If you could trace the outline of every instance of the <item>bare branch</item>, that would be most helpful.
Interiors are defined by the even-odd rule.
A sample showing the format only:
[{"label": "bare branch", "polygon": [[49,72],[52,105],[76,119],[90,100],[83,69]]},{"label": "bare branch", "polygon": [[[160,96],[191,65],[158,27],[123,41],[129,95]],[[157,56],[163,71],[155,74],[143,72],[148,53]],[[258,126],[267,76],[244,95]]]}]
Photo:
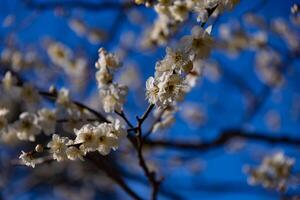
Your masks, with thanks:
[{"label": "bare branch", "polygon": [[270,144],[282,144],[299,147],[300,143],[300,139],[287,137],[286,136],[278,137],[271,136],[264,133],[253,132],[249,132],[239,129],[230,129],[232,130],[227,130],[223,132],[215,139],[211,141],[203,142],[190,142],[186,141],[162,140],[151,140],[149,139],[144,141],[144,144],[153,147],[163,147],[177,149],[186,150],[207,151],[225,146],[224,145],[228,142],[233,139],[237,138],[256,141],[264,142]]}]

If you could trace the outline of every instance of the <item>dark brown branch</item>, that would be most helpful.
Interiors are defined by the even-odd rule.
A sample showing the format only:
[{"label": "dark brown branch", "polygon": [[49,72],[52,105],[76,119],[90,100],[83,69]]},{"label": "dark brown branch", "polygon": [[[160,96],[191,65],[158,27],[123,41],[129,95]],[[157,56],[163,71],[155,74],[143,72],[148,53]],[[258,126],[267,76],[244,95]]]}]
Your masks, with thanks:
[{"label": "dark brown branch", "polygon": [[[79,107],[84,109],[88,111],[97,117],[100,121],[105,122],[109,122],[101,113],[80,102],[78,101],[72,100],[72,103],[78,106]],[[1,63],[0,63],[2,68],[3,65],[4,71],[5,74],[8,70],[9,71],[16,77],[17,81],[17,87],[21,87],[23,86],[25,81],[22,78],[18,73],[7,67]],[[52,93],[47,91],[39,90],[38,88],[38,94],[53,101],[56,100],[57,96],[57,93]],[[1,81],[0,84],[2,83]]]},{"label": "dark brown branch", "polygon": [[106,158],[93,153],[94,154],[89,154],[85,157],[101,170],[105,172],[109,178],[110,177],[113,180],[129,195],[134,199],[137,200],[142,200],[142,198],[130,188],[127,184],[123,179],[121,175],[121,174],[118,173],[118,171],[112,164],[108,163]]},{"label": "dark brown branch", "polygon": [[162,117],[164,113],[167,109],[166,107],[165,109],[161,111],[157,117],[151,125],[148,131],[144,134],[143,139],[144,139],[148,138],[153,131],[156,124],[160,122],[162,119]]},{"label": "dark brown branch", "polygon": [[134,128],[134,127],[128,119],[125,114],[124,111],[119,112],[117,111],[114,112],[121,117],[127,124],[130,128]]},{"label": "dark brown branch", "polygon": [[[109,122],[102,114],[86,105],[80,102],[73,100],[72,103],[73,103],[77,106],[84,109],[88,110],[90,113],[94,114],[97,118],[103,122]],[[38,91],[41,96],[48,98],[52,100],[55,100],[57,98],[57,94],[48,92],[46,91]]]},{"label": "dark brown branch", "polygon": [[156,175],[155,171],[151,171],[148,167],[144,158],[142,151],[143,146],[142,127],[143,122],[144,122],[153,109],[155,105],[154,104],[150,104],[147,109],[142,116],[142,117],[139,118],[138,116],[136,117],[138,122],[138,124],[135,131],[136,131],[136,137],[135,135],[136,141],[136,148],[138,156],[139,164],[143,170],[144,173],[152,187],[152,191],[151,198],[152,200],[156,200],[158,195],[159,187],[162,180],[163,179],[158,180],[156,177]]},{"label": "dark brown branch", "polygon": [[[210,17],[216,9],[218,6],[217,4],[216,6],[215,6],[212,8],[208,8],[206,9],[208,13],[208,17]],[[206,22],[202,22],[201,26],[203,29],[206,24]]]},{"label": "dark brown branch", "polygon": [[147,109],[144,113],[141,118],[137,117],[136,117],[138,121],[138,125],[140,125],[141,126],[146,119],[153,109],[155,105],[154,104],[150,104]]},{"label": "dark brown branch", "polygon": [[151,140],[149,139],[144,141],[144,144],[153,147],[163,147],[176,149],[187,150],[206,151],[219,148],[224,146],[228,142],[233,139],[237,139],[237,138],[256,141],[264,142],[270,144],[282,144],[299,147],[300,143],[300,139],[292,138],[284,136],[280,137],[276,137],[268,135],[263,133],[253,132],[248,132],[243,130],[237,129],[230,129],[232,130],[227,130],[223,132],[215,139],[211,141],[203,142],[190,142],[186,141],[158,140]]}]

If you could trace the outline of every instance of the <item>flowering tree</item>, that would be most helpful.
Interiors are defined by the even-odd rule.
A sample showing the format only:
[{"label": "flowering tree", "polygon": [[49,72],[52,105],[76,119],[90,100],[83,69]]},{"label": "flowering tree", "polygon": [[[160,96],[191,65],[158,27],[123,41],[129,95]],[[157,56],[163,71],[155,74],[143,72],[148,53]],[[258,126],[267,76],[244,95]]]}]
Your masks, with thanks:
[{"label": "flowering tree", "polygon": [[[217,150],[228,157],[233,153],[249,159],[241,164],[233,165],[230,160],[211,168],[223,171],[221,177],[234,166],[244,172],[243,183],[249,184],[245,190],[246,197],[252,186],[257,194],[264,193],[270,198],[299,199],[299,175],[296,157],[299,153],[300,138],[289,133],[283,134],[284,130],[297,130],[300,116],[298,67],[300,49],[299,30],[300,20],[298,3],[292,3],[284,13],[290,13],[282,18],[268,17],[257,14],[272,1],[261,0],[250,5],[238,0],[172,0],[90,1],[49,1],[25,0],[18,3],[22,13],[9,13],[2,18],[3,38],[1,45],[0,128],[1,156],[1,194],[3,199],[22,199],[25,195],[42,196],[58,199],[200,199],[199,188],[206,192],[221,192],[217,185],[200,185],[206,179],[213,180],[210,165],[205,163],[206,158],[199,159],[205,152]],[[243,190],[240,183],[222,184],[224,194],[232,189]],[[288,104],[288,108],[269,109],[274,102]],[[290,100],[269,100],[280,93]],[[51,20],[57,20],[62,27],[52,27]],[[204,97],[209,89],[217,98]],[[258,116],[263,116],[263,122],[253,120]],[[296,128],[286,128],[280,123],[287,120],[287,126]],[[42,191],[50,188],[54,189],[51,194]],[[211,85],[219,85],[219,90],[214,89]],[[40,19],[43,24],[35,27]],[[192,175],[196,179],[188,179]]]}]

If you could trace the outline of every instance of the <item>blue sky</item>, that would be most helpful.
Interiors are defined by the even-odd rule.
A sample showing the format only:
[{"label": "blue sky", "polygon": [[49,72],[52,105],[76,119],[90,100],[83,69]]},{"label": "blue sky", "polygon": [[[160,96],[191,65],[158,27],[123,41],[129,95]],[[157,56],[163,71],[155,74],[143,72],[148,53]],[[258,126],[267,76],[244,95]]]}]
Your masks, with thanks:
[{"label": "blue sky", "polygon": [[[186,101],[195,103],[205,110],[207,121],[201,127],[191,128],[179,115],[176,115],[176,122],[169,131],[165,131],[154,134],[152,138],[159,137],[177,139],[209,140],[218,136],[221,131],[227,128],[244,128],[278,136],[285,134],[292,137],[299,137],[300,124],[299,117],[292,117],[293,104],[300,95],[299,87],[300,83],[299,58],[292,63],[290,72],[286,76],[286,84],[281,88],[275,90],[271,89],[270,94],[266,101],[250,121],[243,122],[247,98],[241,92],[235,84],[228,82],[226,75],[227,71],[234,73],[245,82],[259,95],[264,87],[257,77],[254,71],[253,52],[247,51],[243,52],[236,58],[231,58],[222,52],[215,50],[211,57],[220,60],[225,64],[220,69],[224,71],[219,81],[214,82],[204,77],[187,97]],[[154,159],[164,164],[169,157],[178,156],[184,159],[182,166],[163,171],[168,173],[162,187],[172,191],[177,192],[186,199],[206,199],[210,200],[217,199],[225,200],[244,199],[268,200],[279,199],[278,193],[263,189],[259,186],[252,187],[247,185],[247,178],[242,169],[245,164],[257,165],[262,156],[283,149],[290,156],[299,157],[299,149],[282,146],[267,145],[259,142],[248,142],[242,150],[235,152],[224,151],[224,147],[206,152],[173,151],[163,152],[158,152]],[[20,48],[24,48],[28,45],[34,46],[40,44],[43,38],[50,37],[67,45],[72,49],[81,50],[89,57],[89,67],[93,69],[93,65],[97,58],[97,51],[99,47],[103,46],[109,50],[116,50],[123,33],[130,31],[139,36],[144,27],[130,24],[127,19],[119,24],[111,41],[94,45],[88,42],[86,38],[79,37],[71,31],[67,23],[69,17],[79,16],[91,26],[106,29],[110,28],[118,13],[110,11],[94,11],[75,9],[68,10],[66,17],[56,17],[53,10],[47,10],[36,13],[26,6],[19,0],[2,0],[0,8],[0,22],[9,14],[15,15],[15,28],[0,28],[0,38],[5,37],[9,32],[14,30]],[[144,84],[146,79],[154,73],[155,62],[164,56],[164,46],[149,53],[132,51],[124,62],[136,62]],[[262,16],[269,22],[273,19],[279,17],[288,20],[290,16],[290,5],[300,0],[268,0],[256,13]],[[231,12],[225,13],[215,25],[211,20],[208,24],[213,23],[212,37],[218,37],[218,25],[234,20],[242,22],[241,14],[265,0],[255,0],[251,1],[241,0],[240,4]],[[143,98],[143,90],[131,91],[124,109],[133,122],[135,115],[140,115],[147,106],[147,102]],[[280,128],[274,132],[266,125],[265,120],[266,113],[271,110],[275,110],[280,116]],[[85,92],[74,95],[74,99],[85,99],[97,90],[93,76],[89,76],[89,87]],[[203,171],[192,173],[189,167],[190,163],[195,163],[203,166]],[[143,8],[149,23],[156,16],[151,9]],[[130,180],[131,185],[138,189],[142,193],[146,192],[145,186]],[[57,86],[68,86],[63,76],[56,82]],[[178,36],[188,33],[190,26],[184,26]],[[23,28],[21,24],[26,18],[30,19],[30,25]],[[300,191],[296,189],[291,189],[287,192],[295,193]],[[276,44],[276,40],[271,37],[269,42]],[[26,76],[30,80],[33,75],[29,72]],[[33,199],[31,195],[19,199]],[[287,51],[279,42],[282,52]],[[52,0],[35,0],[39,2],[48,2]],[[299,169],[299,162],[296,162],[295,170]],[[34,199],[43,199],[38,194]],[[0,50],[4,47],[1,43]]]}]

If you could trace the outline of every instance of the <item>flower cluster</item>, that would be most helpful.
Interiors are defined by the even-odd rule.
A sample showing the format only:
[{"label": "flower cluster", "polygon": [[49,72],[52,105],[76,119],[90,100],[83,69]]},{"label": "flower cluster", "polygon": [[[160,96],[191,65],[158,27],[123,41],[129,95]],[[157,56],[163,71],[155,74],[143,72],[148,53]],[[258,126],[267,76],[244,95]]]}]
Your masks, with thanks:
[{"label": "flower cluster", "polygon": [[0,57],[0,61],[6,65],[8,65],[12,66],[12,69],[16,71],[18,71],[30,68],[30,67],[34,66],[38,67],[43,65],[41,59],[37,57],[37,52],[29,50],[27,50],[23,52],[15,49],[8,47],[2,50]]},{"label": "flower cluster", "polygon": [[72,18],[69,22],[69,27],[79,36],[87,38],[89,42],[93,44],[97,44],[105,39],[106,37],[107,36],[105,31],[101,29],[93,27],[88,26],[83,20],[78,19],[74,19]]},{"label": "flower cluster", "polygon": [[166,55],[164,59],[156,63],[155,70],[155,77],[149,77],[146,83],[146,96],[150,104],[155,104],[161,108],[165,107],[175,102],[182,100],[186,92],[190,91],[191,87],[194,86],[195,79],[194,75],[200,75],[199,69],[197,65],[194,68],[194,63],[196,63],[198,59],[203,59],[208,57],[212,48],[212,39],[209,34],[211,30],[211,27],[205,30],[200,27],[194,27],[192,31],[192,35],[183,37],[175,49],[167,48],[166,51]]},{"label": "flower cluster", "polygon": [[291,173],[292,168],[294,164],[295,160],[286,156],[281,152],[279,152],[275,154],[264,158],[261,165],[255,168],[246,167],[246,171],[250,176],[248,180],[249,184],[253,185],[258,184],[262,184],[264,187],[269,188],[274,188],[278,189],[282,191],[286,189],[288,179]]},{"label": "flower cluster", "polygon": [[172,102],[182,99],[187,86],[184,81],[184,75],[188,73],[192,69],[193,65],[189,58],[186,58],[184,54],[179,51],[173,50],[168,47],[166,57],[161,61],[156,63],[156,72],[154,77],[149,77],[146,83],[146,96],[150,104],[156,104],[161,107],[166,106]]},{"label": "flower cluster", "polygon": [[6,116],[8,113],[10,111],[5,108],[0,108],[0,137],[4,131],[5,132],[6,129],[8,124]]},{"label": "flower cluster", "polygon": [[[210,10],[217,8],[218,12],[231,9],[240,1],[238,0],[206,0],[202,1],[190,0],[165,0],[161,1],[157,1],[154,5],[154,10],[158,13],[158,17],[150,31],[147,31],[146,40],[145,44],[148,46],[152,44],[157,44],[161,45],[166,43],[170,36],[174,34],[182,22],[186,21],[190,13],[195,13],[197,16],[197,21],[201,21],[203,23],[207,21],[210,14]],[[144,3],[148,6],[151,6],[151,2],[144,0],[136,0],[135,3],[140,4]]]},{"label": "flower cluster", "polygon": [[174,115],[178,109],[177,108],[175,105],[171,106],[171,105],[167,107],[163,110],[160,110],[156,109],[154,113],[154,116],[158,119],[160,119],[155,123],[154,123],[153,127],[152,132],[157,132],[158,130],[165,129],[169,127],[175,122],[175,118]]},{"label": "flower cluster", "polygon": [[300,47],[299,36],[298,32],[294,31],[284,19],[279,19],[281,18],[274,20],[271,25],[272,25],[272,30],[277,34],[284,40],[288,47],[291,51],[298,52],[300,51]]},{"label": "flower cluster", "polygon": [[95,151],[99,151],[100,154],[105,155],[109,154],[111,150],[111,149],[116,150],[118,147],[120,140],[126,137],[127,132],[126,131],[121,125],[119,120],[116,120],[112,123],[102,123],[97,125],[93,125],[89,124],[85,125],[80,129],[79,130],[75,130],[76,135],[75,144],[80,144],[80,150],[85,154],[88,152]]},{"label": "flower cluster", "polygon": [[20,140],[28,141],[32,141],[32,142],[36,140],[36,136],[40,134],[42,132],[48,135],[52,134],[55,130],[56,118],[55,110],[52,110],[44,108],[40,110],[39,110],[37,115],[33,113],[25,112],[21,113],[18,120],[11,124],[7,124],[7,119],[5,118],[6,112],[3,111],[5,110],[1,110],[0,119],[0,130],[2,139],[10,134],[15,134],[16,137]]},{"label": "flower cluster", "polygon": [[300,24],[300,8],[299,10],[300,5],[298,4],[293,4],[291,8],[292,20],[292,21],[294,24],[299,26]]},{"label": "flower cluster", "polygon": [[99,90],[102,104],[105,112],[110,113],[116,111],[121,111],[123,108],[123,104],[124,104],[127,93],[127,87],[119,84],[117,83],[113,83],[113,72],[115,72],[120,66],[120,64],[119,60],[116,55],[107,52],[104,48],[100,48],[99,51],[99,58],[95,65],[95,66],[98,70],[96,74],[96,78],[98,85]]},{"label": "flower cluster", "polygon": [[276,52],[271,50],[262,50],[256,54],[256,64],[255,69],[258,76],[261,80],[263,82],[271,86],[279,86],[283,84],[284,78],[281,73],[282,69],[281,68],[281,64],[282,64],[280,55]]},{"label": "flower cluster", "polygon": [[50,142],[48,142],[47,147],[42,147],[41,145],[37,145],[34,151],[26,153],[22,151],[22,153],[19,158],[21,159],[22,163],[28,166],[35,167],[36,164],[42,163],[42,158],[35,158],[35,155],[44,151],[44,150],[48,150],[53,159],[59,161],[57,162],[68,160],[76,160],[78,159],[83,160],[83,156],[89,152],[98,151],[101,155],[105,155],[109,154],[111,150],[116,150],[118,147],[121,140],[125,137],[127,133],[126,131],[117,118],[111,123],[85,124],[79,129],[75,129],[76,138],[73,140],[67,137],[62,137],[54,133]]},{"label": "flower cluster", "polygon": [[74,77],[78,77],[82,76],[85,72],[87,64],[87,62],[84,58],[80,57],[75,57],[74,54],[70,48],[61,43],[57,42],[51,42],[48,47],[47,52],[52,62],[56,65],[62,68],[66,73],[67,74]]}]

